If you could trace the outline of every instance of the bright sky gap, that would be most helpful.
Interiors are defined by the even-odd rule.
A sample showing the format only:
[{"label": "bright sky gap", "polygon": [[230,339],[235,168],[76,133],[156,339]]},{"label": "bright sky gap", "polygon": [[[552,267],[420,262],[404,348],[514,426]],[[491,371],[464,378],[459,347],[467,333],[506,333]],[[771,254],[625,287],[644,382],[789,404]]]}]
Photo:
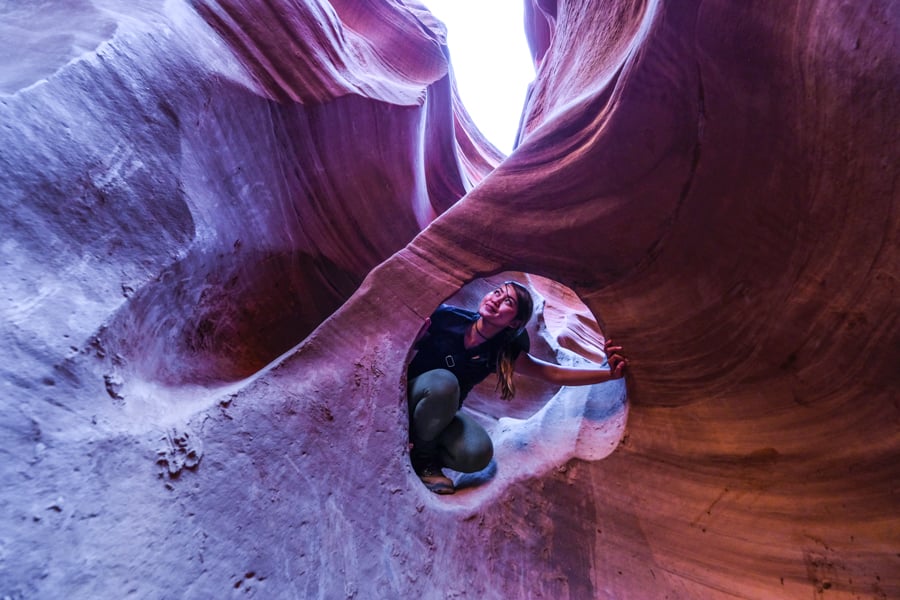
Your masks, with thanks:
[{"label": "bright sky gap", "polygon": [[452,64],[460,97],[475,124],[486,138],[505,154],[511,153],[528,85],[534,78],[535,74],[524,31],[523,0],[422,0],[432,13],[447,26],[447,38]]}]

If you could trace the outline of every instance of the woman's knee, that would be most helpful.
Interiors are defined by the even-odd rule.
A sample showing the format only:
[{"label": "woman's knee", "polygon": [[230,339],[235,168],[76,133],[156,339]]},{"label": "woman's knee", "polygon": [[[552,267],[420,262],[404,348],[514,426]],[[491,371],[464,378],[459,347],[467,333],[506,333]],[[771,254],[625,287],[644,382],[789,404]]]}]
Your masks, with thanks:
[{"label": "woman's knee", "polygon": [[420,377],[426,377],[429,394],[454,399],[458,402],[460,389],[457,377],[451,371],[444,369],[437,369],[425,373]]},{"label": "woman's knee", "polygon": [[413,409],[425,398],[444,403],[452,407],[454,411],[458,408],[460,391],[458,379],[453,373],[445,369],[436,369],[422,374],[414,379],[411,383],[409,392],[411,408]]},{"label": "woman's knee", "polygon": [[493,457],[493,446],[488,436],[474,443],[470,443],[465,450],[457,455],[457,467],[455,470],[462,472],[470,473],[480,471],[487,467]]},{"label": "woman's knee", "polygon": [[490,462],[493,456],[493,445],[487,431],[466,414],[458,413],[452,422],[441,435],[440,440],[444,454],[443,459],[446,466],[461,472],[475,472],[484,469]]}]

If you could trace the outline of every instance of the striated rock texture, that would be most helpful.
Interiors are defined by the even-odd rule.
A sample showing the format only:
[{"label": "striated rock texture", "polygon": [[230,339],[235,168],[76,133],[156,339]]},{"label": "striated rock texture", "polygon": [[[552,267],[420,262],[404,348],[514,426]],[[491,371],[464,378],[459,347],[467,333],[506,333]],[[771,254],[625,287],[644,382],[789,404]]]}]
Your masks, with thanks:
[{"label": "striated rock texture", "polygon": [[[272,598],[900,598],[900,304],[897,300],[900,10],[891,0],[711,1],[527,0],[525,25],[538,72],[524,108],[518,148],[505,159],[478,133],[455,94],[443,27],[416,1],[289,0],[83,0],[51,4],[8,3],[0,8],[0,146],[2,370],[0,598]],[[627,382],[559,390],[525,381],[512,405],[495,399],[489,382],[466,404],[494,435],[497,460],[483,474],[458,478],[460,493],[443,499],[425,492],[407,464],[404,362],[423,318],[449,296],[469,302],[508,271],[532,285],[541,309],[531,328],[537,353],[566,363],[595,358],[605,333],[625,345],[633,362]]]}]

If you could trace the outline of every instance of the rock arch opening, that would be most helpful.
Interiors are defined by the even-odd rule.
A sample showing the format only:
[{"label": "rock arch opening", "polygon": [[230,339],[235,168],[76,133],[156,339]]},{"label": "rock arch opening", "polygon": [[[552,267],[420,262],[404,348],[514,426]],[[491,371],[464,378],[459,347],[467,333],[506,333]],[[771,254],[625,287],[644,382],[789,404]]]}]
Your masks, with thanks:
[{"label": "rock arch opening", "polygon": [[[466,504],[479,501],[509,484],[559,468],[573,458],[590,461],[601,460],[613,452],[623,438],[627,417],[627,396],[624,380],[584,386],[562,387],[537,379],[516,374],[516,396],[510,401],[502,400],[497,389],[497,375],[493,373],[469,392],[460,411],[485,429],[493,445],[493,457],[485,468],[477,472],[465,473],[445,467],[444,472],[452,481],[457,493],[445,496],[450,502]],[[472,281],[442,303],[475,311],[483,296],[509,279],[524,283],[534,298],[534,312],[526,328],[530,341],[529,353],[539,359],[567,366],[582,366],[595,363],[606,367],[604,350],[605,335],[596,318],[573,290],[558,282],[536,275],[506,272]]]}]

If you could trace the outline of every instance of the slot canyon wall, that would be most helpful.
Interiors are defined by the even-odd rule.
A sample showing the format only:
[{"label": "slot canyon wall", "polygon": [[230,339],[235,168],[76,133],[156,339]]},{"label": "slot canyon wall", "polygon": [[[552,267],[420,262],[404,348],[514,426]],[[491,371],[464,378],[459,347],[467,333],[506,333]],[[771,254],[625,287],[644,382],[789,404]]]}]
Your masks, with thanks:
[{"label": "slot canyon wall", "polygon": [[[900,598],[900,340],[897,301],[900,8],[892,1],[526,0],[525,28],[538,72],[524,105],[517,149],[505,158],[480,135],[455,93],[443,26],[414,0],[79,0],[0,6],[0,144],[2,371],[0,598],[607,598]],[[424,491],[407,462],[404,364],[423,318],[448,296],[469,299],[509,271],[533,287],[541,309],[531,325],[536,353],[565,363],[595,357],[604,333],[625,345],[632,364],[626,381],[558,390],[526,382],[512,404],[496,400],[489,381],[469,405],[496,441],[495,463],[449,498]]]}]

